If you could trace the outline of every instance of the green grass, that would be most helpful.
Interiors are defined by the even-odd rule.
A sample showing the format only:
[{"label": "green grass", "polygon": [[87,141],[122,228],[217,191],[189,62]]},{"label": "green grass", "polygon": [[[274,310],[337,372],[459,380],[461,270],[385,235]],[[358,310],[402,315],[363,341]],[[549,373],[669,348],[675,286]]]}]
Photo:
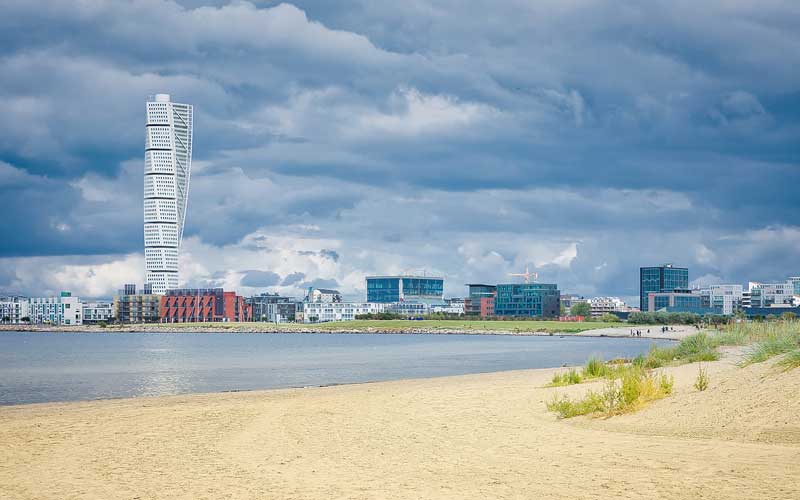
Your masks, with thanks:
[{"label": "green grass", "polygon": [[497,331],[522,333],[529,332],[541,332],[557,334],[562,333],[576,333],[584,331],[609,327],[609,323],[597,322],[522,321],[491,321],[469,320],[423,320],[419,321],[399,320],[355,320],[353,321],[306,324],[284,323],[277,325],[270,323],[249,322],[229,323],[175,323],[152,325],[147,325],[172,329],[213,328],[223,330],[256,330],[263,329],[267,331],[278,330],[291,332],[296,330],[335,331],[365,331],[370,329],[399,332],[413,330],[458,330],[472,332]]},{"label": "green grass", "polygon": [[785,355],[779,362],[778,360],[777,366],[785,370],[789,370],[800,367],[800,349],[796,349]]},{"label": "green grass", "polygon": [[571,385],[594,381],[600,378],[605,378],[609,380],[613,380],[622,378],[628,373],[633,370],[639,369],[641,365],[637,366],[633,365],[629,360],[620,359],[616,359],[606,362],[601,359],[596,357],[591,357],[579,371],[573,367],[566,372],[561,372],[554,374],[552,381],[546,386],[554,387]]},{"label": "green grass", "polygon": [[604,389],[600,391],[588,391],[582,398],[573,400],[566,396],[560,397],[556,394],[552,401],[547,404],[548,410],[554,412],[561,418],[569,418],[581,415],[603,414],[607,416],[611,416],[633,411],[652,401],[663,398],[672,393],[674,384],[673,378],[664,374],[659,374],[637,367],[626,371],[619,381],[615,380],[607,380]]}]

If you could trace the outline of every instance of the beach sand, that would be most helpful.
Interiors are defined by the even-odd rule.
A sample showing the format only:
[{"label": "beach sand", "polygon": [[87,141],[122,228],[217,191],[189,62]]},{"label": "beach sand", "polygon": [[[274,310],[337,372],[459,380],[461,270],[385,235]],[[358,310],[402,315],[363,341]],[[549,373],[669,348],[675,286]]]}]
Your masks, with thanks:
[{"label": "beach sand", "polygon": [[729,357],[710,364],[711,388],[701,393],[690,387],[699,368],[693,364],[671,369],[676,381],[676,393],[634,414],[611,418],[557,420],[544,406],[554,393],[578,394],[599,384],[587,384],[565,388],[542,388],[555,370],[534,370],[320,388],[149,398],[0,408],[0,498],[17,499],[285,498],[290,499],[486,499],[732,498],[800,499],[800,371],[780,373],[766,364],[737,368]]}]

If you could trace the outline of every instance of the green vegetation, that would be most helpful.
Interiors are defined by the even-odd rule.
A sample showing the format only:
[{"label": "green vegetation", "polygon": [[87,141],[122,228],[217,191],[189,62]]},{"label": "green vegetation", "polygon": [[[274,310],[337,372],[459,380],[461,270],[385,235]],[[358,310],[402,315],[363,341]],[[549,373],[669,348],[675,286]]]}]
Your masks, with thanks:
[{"label": "green vegetation", "polygon": [[800,349],[795,349],[784,356],[784,358],[778,361],[777,365],[785,370],[789,370],[800,367]]},{"label": "green vegetation", "polygon": [[591,357],[580,371],[574,368],[567,371],[554,374],[551,383],[547,386],[554,387],[572,385],[595,380],[601,378],[605,378],[609,380],[613,380],[622,378],[631,371],[640,369],[641,365],[632,365],[629,360],[621,359],[617,359],[607,362],[595,357]]},{"label": "green vegetation", "polygon": [[583,379],[581,375],[577,370],[573,368],[566,372],[562,373],[557,373],[554,375],[550,386],[561,386],[572,385],[581,383]]},{"label": "green vegetation", "polygon": [[547,405],[548,410],[554,412],[561,418],[568,418],[580,415],[603,414],[610,416],[633,411],[651,401],[663,398],[672,393],[674,382],[673,378],[664,374],[657,374],[637,367],[626,371],[619,382],[615,380],[608,380],[602,392],[590,391],[582,398],[573,400],[566,396],[560,398],[556,395]]},{"label": "green vegetation", "polygon": [[698,391],[704,391],[708,388],[710,380],[706,369],[701,365],[699,367],[698,375],[695,381],[694,386]]},{"label": "green vegetation", "polygon": [[598,321],[609,323],[621,322],[622,321],[619,316],[616,315],[611,313],[606,313],[597,319],[600,320]]},{"label": "green vegetation", "polygon": [[591,305],[587,302],[578,302],[571,305],[570,311],[570,315],[574,316],[578,316],[589,317],[591,314]]}]

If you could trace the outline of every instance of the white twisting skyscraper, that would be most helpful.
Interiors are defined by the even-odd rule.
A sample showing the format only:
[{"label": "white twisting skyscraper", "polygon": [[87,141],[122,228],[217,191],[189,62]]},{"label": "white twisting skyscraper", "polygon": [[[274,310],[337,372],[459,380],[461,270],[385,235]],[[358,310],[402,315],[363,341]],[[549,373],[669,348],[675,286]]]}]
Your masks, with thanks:
[{"label": "white twisting skyscraper", "polygon": [[157,94],[147,102],[147,116],[144,179],[144,228],[146,275],[145,283],[152,285],[153,293],[162,294],[167,290],[178,287],[178,256],[182,238],[188,198],[192,154],[193,106],[171,102],[169,94]]}]

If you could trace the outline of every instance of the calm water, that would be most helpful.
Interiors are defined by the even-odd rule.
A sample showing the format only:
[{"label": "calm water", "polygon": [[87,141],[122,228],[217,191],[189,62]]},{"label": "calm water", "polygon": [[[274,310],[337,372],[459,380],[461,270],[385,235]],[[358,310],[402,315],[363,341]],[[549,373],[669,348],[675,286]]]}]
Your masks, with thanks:
[{"label": "calm water", "polygon": [[472,336],[465,335],[313,334],[85,334],[74,333],[41,334],[0,332],[0,401],[2,405],[45,402],[310,386],[408,378],[427,377],[580,364],[593,354],[606,358],[634,356],[647,350],[653,340],[624,338]]}]

